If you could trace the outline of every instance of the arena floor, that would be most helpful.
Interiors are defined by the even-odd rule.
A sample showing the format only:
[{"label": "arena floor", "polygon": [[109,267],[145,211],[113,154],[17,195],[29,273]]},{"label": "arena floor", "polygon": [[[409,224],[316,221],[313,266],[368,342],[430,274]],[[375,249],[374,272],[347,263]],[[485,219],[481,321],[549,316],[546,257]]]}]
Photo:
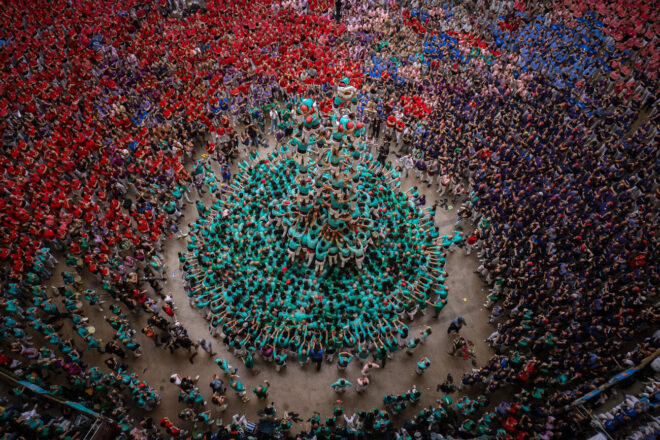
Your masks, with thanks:
[{"label": "arena floor", "polygon": [[[446,285],[449,289],[448,303],[436,320],[430,310],[424,317],[419,313],[410,325],[410,335],[416,334],[426,325],[433,326],[433,333],[412,357],[398,351],[392,359],[387,361],[386,367],[372,373],[370,386],[360,395],[351,389],[340,395],[332,391],[329,385],[342,376],[353,383],[360,374],[361,365],[354,359],[343,373],[336,368],[336,361],[332,364],[324,363],[320,372],[316,372],[313,363],[302,367],[292,359],[280,373],[275,371],[274,364],[265,364],[258,357],[255,361],[259,374],[248,373],[240,361],[227,350],[219,338],[214,339],[213,349],[217,354],[210,356],[200,348],[193,365],[188,360],[188,352],[180,348],[174,355],[156,346],[140,332],[145,323],[143,316],[129,313],[129,320],[136,331],[143,355],[137,359],[128,353],[127,360],[140,377],[158,390],[162,397],[161,406],[148,414],[156,420],[166,416],[173,417],[185,406],[177,401],[178,387],[168,381],[173,373],[200,377],[198,385],[208,401],[207,409],[211,409],[213,418],[221,418],[225,424],[230,423],[233,414],[244,413],[249,421],[258,422],[258,413],[267,403],[274,402],[279,415],[289,411],[297,412],[305,422],[316,410],[324,417],[331,415],[334,402],[342,398],[347,413],[381,407],[384,394],[403,394],[414,384],[423,392],[419,407],[430,405],[444,395],[435,388],[451,373],[455,381],[459,381],[463,373],[472,368],[471,361],[448,355],[453,338],[445,331],[455,316],[464,316],[469,324],[462,329],[462,335],[475,343],[477,362],[482,365],[494,352],[483,340],[495,329],[488,321],[488,313],[484,308],[486,286],[474,272],[478,264],[475,251],[467,257],[464,249],[448,254],[445,268],[448,274]],[[185,241],[172,238],[164,243],[164,253],[168,280],[165,289],[175,300],[177,318],[188,331],[192,339],[209,338],[208,325],[202,312],[190,306],[183,284],[177,254],[185,248]],[[208,382],[216,372],[227,382],[225,376],[212,360],[218,357],[226,359],[230,364],[239,368],[240,379],[249,392],[250,401],[244,404],[227,385],[228,408],[222,413],[210,401],[211,394]],[[438,206],[435,221],[442,234],[453,234],[458,206],[449,211]],[[420,182],[411,170],[409,177],[402,180],[402,190],[418,185],[420,193],[426,194],[427,207],[439,199],[436,192],[437,184],[430,188]],[[103,316],[110,313],[108,307],[112,298],[107,297],[104,312],[85,306],[85,311],[91,322],[104,323]],[[251,389],[268,379],[271,385],[268,401],[258,400]],[[187,205],[180,226],[187,233],[187,225],[197,218],[195,203]],[[415,374],[415,364],[422,356],[428,356],[432,365],[422,377]],[[110,325],[104,325],[95,332],[105,342],[112,338]],[[60,272],[66,269],[61,262],[51,282],[56,286],[63,285]],[[92,278],[82,280],[100,291],[100,287]],[[397,417],[406,418],[416,410],[409,408]],[[294,433],[303,429],[303,423],[293,427]],[[219,179],[219,168],[215,162],[212,167]],[[210,197],[207,192],[202,199],[210,204]],[[396,157],[392,153],[388,159],[394,163]],[[192,201],[197,201],[197,193],[193,191]],[[185,427],[185,423],[177,419],[177,425]],[[463,230],[473,227],[468,223]],[[196,159],[202,153],[198,149]]]}]

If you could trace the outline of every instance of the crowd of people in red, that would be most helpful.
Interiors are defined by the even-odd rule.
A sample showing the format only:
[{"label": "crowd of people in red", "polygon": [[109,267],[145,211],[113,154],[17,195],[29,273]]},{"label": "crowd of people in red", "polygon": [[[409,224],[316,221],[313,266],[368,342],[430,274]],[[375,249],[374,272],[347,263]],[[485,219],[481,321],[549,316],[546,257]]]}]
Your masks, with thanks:
[{"label": "crowd of people in red", "polygon": [[[183,166],[184,152],[189,151],[188,139],[212,127],[210,106],[229,91],[246,95],[257,85],[275,81],[290,93],[334,84],[340,76],[358,76],[359,66],[343,58],[342,48],[334,44],[343,27],[317,15],[303,15],[269,2],[207,2],[208,14],[164,19],[151,2],[134,1],[97,3],[78,1],[71,5],[61,2],[13,2],[2,12],[3,28],[7,30],[0,53],[4,70],[0,88],[3,139],[2,174],[1,222],[2,238],[1,259],[11,267],[10,279],[20,279],[32,266],[37,252],[46,243],[54,248],[80,250],[88,269],[104,278],[111,275],[102,269],[116,254],[111,250],[136,246],[144,239],[156,244],[170,232],[167,216],[155,206],[124,215],[118,207],[128,182],[154,194],[166,193],[191,181]],[[301,79],[299,74],[313,64],[318,77]]]}]

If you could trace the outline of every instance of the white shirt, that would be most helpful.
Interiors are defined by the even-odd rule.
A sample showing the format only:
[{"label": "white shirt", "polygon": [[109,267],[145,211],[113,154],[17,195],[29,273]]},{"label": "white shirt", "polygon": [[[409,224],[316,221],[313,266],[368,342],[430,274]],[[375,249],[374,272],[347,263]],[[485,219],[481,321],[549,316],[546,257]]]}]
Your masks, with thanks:
[{"label": "white shirt", "polygon": [[374,369],[380,368],[381,367],[377,364],[373,363],[368,363],[363,367],[362,372],[364,374]]},{"label": "white shirt", "polygon": [[414,163],[412,159],[409,155],[408,155],[401,157],[399,160],[403,167],[407,169],[409,169],[413,167]]},{"label": "white shirt", "polygon": [[245,426],[247,425],[247,421],[245,417],[245,415],[238,414],[234,414],[232,418],[233,423],[236,424],[240,425]]}]

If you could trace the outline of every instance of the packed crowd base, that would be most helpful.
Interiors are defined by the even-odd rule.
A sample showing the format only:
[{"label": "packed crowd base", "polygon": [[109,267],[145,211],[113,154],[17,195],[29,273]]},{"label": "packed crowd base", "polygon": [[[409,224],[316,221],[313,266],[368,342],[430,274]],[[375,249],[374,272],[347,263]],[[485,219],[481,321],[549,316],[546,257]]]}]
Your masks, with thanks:
[{"label": "packed crowd base", "polygon": [[[258,152],[252,154],[252,164],[242,162],[232,184],[221,189],[222,196],[208,209],[198,204],[200,218],[190,226],[187,248],[180,259],[185,272],[188,293],[195,308],[206,309],[213,335],[219,333],[239,358],[252,365],[252,356],[258,354],[266,361],[274,361],[278,372],[294,356],[302,366],[314,357],[319,370],[324,356],[329,359],[338,353],[338,366],[344,370],[355,353],[363,363],[372,356],[384,360],[408,343],[409,327],[403,321],[432,306],[436,315],[444,308],[448,294],[444,266],[447,253],[463,242],[462,232],[442,236],[434,223],[435,209],[420,209],[418,189],[412,187],[409,194],[400,190],[400,172],[376,160],[363,140],[366,131],[363,123],[355,120],[351,99],[357,92],[346,77],[337,88],[333,114],[321,115],[312,99],[305,99],[297,104],[294,118],[300,128],[288,142],[262,158]],[[333,127],[328,137],[322,127]]]},{"label": "packed crowd base", "polygon": [[[190,409],[159,421],[134,417],[161,404],[159,393],[129,366],[147,338],[169,350],[188,349],[193,363],[197,347],[212,350],[207,340],[191,340],[167,291],[162,248],[169,236],[185,236],[177,222],[191,191],[211,191],[221,198],[234,158],[261,147],[261,132],[268,130],[284,143],[302,129],[292,113],[309,97],[321,113],[355,106],[355,120],[363,122],[367,142],[376,143],[374,154],[384,164],[393,153],[401,157],[392,164],[404,176],[412,170],[423,184],[437,189],[443,207],[461,203],[457,225],[477,225],[466,237],[467,251],[474,248],[481,262],[478,268],[489,288],[485,304],[497,329],[488,338],[498,353],[486,363],[441,387],[449,394],[457,387],[477,398],[449,397],[403,421],[395,415],[419,399],[415,389],[383,400],[385,406],[345,416],[339,403],[333,417],[311,416],[312,430],[299,435],[304,438],[445,438],[450,437],[573,438],[582,436],[589,423],[564,407],[630,365],[634,365],[658,349],[658,338],[649,337],[658,322],[655,304],[658,281],[656,224],[658,219],[658,9],[639,1],[491,2],[336,2],[206,2],[206,8],[181,14],[165,2],[8,1],[0,15],[2,166],[1,232],[2,286],[0,333],[2,367],[45,390],[96,408],[119,424],[122,438],[184,438],[180,425],[195,422],[197,431],[219,432],[218,438],[240,437],[249,427],[244,418],[218,429],[210,424],[226,404],[222,383],[212,377],[213,409],[209,410],[195,378],[173,378]],[[0,432],[8,438],[73,438],[77,427],[28,404],[22,388],[3,400]],[[644,416],[658,404],[656,385],[599,421],[613,435],[653,438],[658,422]],[[265,407],[270,430],[295,437],[297,416]],[[115,339],[105,344],[93,335],[104,322],[89,322],[85,311],[103,306]],[[215,176],[204,162],[191,163],[196,143],[222,164],[222,176]],[[226,360],[219,360],[232,388],[241,398],[249,394]],[[51,287],[48,281],[59,259],[67,263],[63,286]],[[335,101],[343,78],[359,92],[349,102]],[[131,310],[145,323],[139,335],[125,315]],[[84,289],[80,280],[92,274],[100,288]],[[340,380],[331,387],[338,393],[355,384]],[[253,392],[266,397],[268,383]],[[323,131],[331,142],[332,126]],[[427,358],[417,364],[423,374]]]}]

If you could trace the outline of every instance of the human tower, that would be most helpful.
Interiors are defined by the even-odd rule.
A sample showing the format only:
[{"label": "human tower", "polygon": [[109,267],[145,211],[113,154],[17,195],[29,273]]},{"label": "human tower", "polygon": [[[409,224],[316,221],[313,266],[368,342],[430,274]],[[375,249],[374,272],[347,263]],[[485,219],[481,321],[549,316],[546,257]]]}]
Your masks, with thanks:
[{"label": "human tower", "polygon": [[254,153],[249,160],[241,162],[235,179],[193,225],[182,261],[191,299],[196,307],[209,309],[208,317],[213,327],[218,328],[238,353],[266,352],[280,359],[288,353],[305,356],[313,349],[356,351],[361,357],[387,355],[401,347],[409,332],[403,318],[430,307],[440,310],[446,303],[443,242],[428,210],[422,210],[413,203],[414,188],[408,193],[400,190],[400,173],[374,159],[364,141],[365,127],[355,119],[351,110],[353,89],[346,80],[340,87],[331,109],[321,108],[310,98],[296,102],[297,130],[285,143],[264,158]]}]

